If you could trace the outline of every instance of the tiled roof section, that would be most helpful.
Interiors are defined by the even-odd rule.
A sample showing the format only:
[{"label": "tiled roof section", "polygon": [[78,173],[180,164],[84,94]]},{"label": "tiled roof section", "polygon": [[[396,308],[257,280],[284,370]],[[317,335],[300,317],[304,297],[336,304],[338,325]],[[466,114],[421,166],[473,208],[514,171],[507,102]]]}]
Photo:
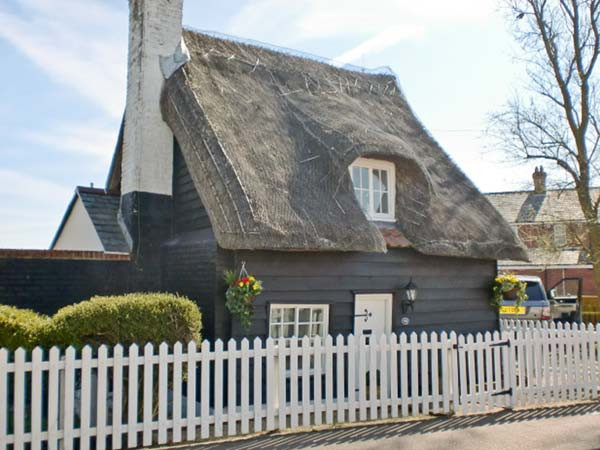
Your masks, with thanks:
[{"label": "tiled roof section", "polygon": [[[509,223],[548,222],[579,221],[584,219],[579,204],[576,192],[573,188],[564,190],[550,190],[541,194],[536,194],[531,191],[505,192],[484,194]],[[592,198],[596,198],[600,193],[600,188],[592,188]]]},{"label": "tiled roof section", "polygon": [[129,248],[117,220],[120,198],[118,195],[111,195],[100,189],[78,187],[77,192],[81,200],[93,223],[99,238],[106,252],[129,252]]},{"label": "tiled roof section", "polygon": [[[575,249],[555,251],[551,251],[540,249],[528,249],[528,254],[530,261],[526,265],[541,266],[567,266],[572,265],[591,264],[584,251]],[[523,262],[519,261],[506,260],[502,260],[497,263],[502,267],[519,266],[525,265]]]}]

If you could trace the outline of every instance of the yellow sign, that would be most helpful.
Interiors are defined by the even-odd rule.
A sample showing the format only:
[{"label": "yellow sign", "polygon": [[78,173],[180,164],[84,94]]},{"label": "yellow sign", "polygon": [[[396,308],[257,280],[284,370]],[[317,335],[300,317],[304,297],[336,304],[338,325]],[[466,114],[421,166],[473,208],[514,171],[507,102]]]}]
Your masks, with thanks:
[{"label": "yellow sign", "polygon": [[500,309],[500,314],[511,314],[522,315],[526,313],[526,308],[523,306],[501,306]]}]

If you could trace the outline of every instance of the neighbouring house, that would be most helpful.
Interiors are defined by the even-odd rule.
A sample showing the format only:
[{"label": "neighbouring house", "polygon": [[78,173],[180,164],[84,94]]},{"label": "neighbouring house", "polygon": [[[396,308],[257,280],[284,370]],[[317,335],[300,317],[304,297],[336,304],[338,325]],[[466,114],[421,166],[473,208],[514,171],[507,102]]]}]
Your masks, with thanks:
[{"label": "neighbouring house", "polygon": [[[490,284],[497,272],[497,260],[525,260],[527,256],[508,224],[437,144],[412,112],[393,74],[348,68],[234,39],[182,29],[182,0],[130,0],[130,23],[127,107],[105,190],[78,188],[52,245],[54,249],[128,252],[144,288],[178,292],[196,300],[203,312],[205,336],[213,338],[392,332],[431,330],[483,331],[497,328],[497,315],[488,304]],[[264,282],[264,293],[255,299],[251,328],[244,330],[225,308],[223,269],[240,269],[243,261],[247,270]],[[404,287],[411,281],[417,288],[417,300],[411,309]]]},{"label": "neighbouring house", "polygon": [[[507,260],[499,260],[499,270],[519,274],[540,276],[549,289],[564,278],[574,277],[583,279],[583,296],[592,297],[597,295],[592,267],[584,248],[588,242],[585,222],[575,189],[546,189],[546,174],[543,167],[536,167],[532,175],[534,190],[489,193],[485,195],[512,227],[526,247],[530,262]],[[575,294],[575,284],[562,283],[558,288],[574,291],[561,293]],[[597,197],[600,193],[600,188],[594,188],[591,193]]]}]

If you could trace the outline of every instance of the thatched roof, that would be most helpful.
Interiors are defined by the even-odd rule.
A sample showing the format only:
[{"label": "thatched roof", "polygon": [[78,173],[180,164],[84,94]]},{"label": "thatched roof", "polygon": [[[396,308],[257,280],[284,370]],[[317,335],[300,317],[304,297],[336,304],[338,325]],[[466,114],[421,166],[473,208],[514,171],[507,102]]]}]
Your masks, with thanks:
[{"label": "thatched roof", "polygon": [[509,226],[442,150],[416,118],[393,77],[346,70],[312,60],[186,30],[184,38],[192,59],[165,82],[162,102],[163,116],[175,134],[199,194],[210,216],[219,246],[230,249],[386,251],[386,243],[377,225],[367,220],[354,196],[347,167],[358,157],[366,156],[389,160],[396,164],[396,226],[418,251],[428,254],[494,259],[523,259],[525,255]]}]

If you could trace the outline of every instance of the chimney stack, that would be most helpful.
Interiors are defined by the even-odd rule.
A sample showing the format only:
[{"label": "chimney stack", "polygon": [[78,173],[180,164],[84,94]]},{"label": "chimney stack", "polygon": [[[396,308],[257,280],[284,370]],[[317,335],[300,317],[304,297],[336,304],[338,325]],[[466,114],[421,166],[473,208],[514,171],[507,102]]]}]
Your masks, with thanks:
[{"label": "chimney stack", "polygon": [[142,259],[145,272],[150,272],[158,257],[160,244],[169,236],[172,189],[173,157],[173,135],[167,124],[163,121],[160,106],[161,92],[165,78],[164,67],[181,49],[183,0],[129,0],[129,36],[127,89],[122,148],[121,177],[121,200],[119,218],[132,252],[141,267]]},{"label": "chimney stack", "polygon": [[535,167],[535,170],[532,176],[534,185],[534,193],[538,194],[542,194],[546,192],[546,174],[544,171],[543,166]]},{"label": "chimney stack", "polygon": [[160,64],[160,59],[172,55],[180,43],[182,35],[182,16],[183,0],[129,0],[130,11],[127,89],[124,131],[121,190],[123,195],[133,192],[143,192],[170,196],[172,187],[172,159],[173,137],[169,128],[162,118],[160,107],[160,97],[164,78]]}]

